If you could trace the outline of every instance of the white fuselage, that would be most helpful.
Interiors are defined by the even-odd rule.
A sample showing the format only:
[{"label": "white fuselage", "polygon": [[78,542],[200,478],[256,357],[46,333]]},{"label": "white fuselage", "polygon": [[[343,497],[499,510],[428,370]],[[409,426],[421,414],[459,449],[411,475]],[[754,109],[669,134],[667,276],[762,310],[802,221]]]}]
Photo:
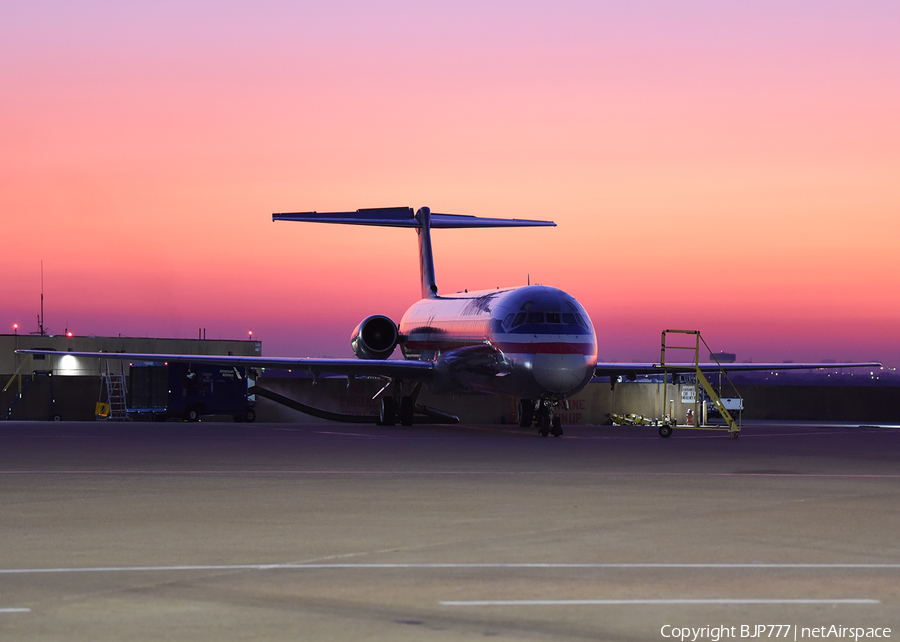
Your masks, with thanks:
[{"label": "white fuselage", "polygon": [[435,361],[435,374],[430,390],[440,393],[463,391],[490,393],[537,399],[544,398],[563,399],[580,391],[591,380],[597,356],[597,340],[589,316],[575,298],[560,290],[545,286],[527,286],[517,288],[491,290],[422,299],[409,308],[400,321],[401,349],[406,359]]}]

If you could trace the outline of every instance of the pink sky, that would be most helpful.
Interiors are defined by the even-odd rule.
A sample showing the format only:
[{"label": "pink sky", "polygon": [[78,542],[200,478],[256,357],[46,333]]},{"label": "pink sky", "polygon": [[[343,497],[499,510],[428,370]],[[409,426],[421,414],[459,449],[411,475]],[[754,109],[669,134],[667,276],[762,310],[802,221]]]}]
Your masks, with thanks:
[{"label": "pink sky", "polygon": [[0,206],[2,221],[0,332],[36,330],[43,259],[46,327],[56,333],[182,337],[245,338],[251,328],[267,354],[347,356],[349,331],[367,314],[386,313],[397,320],[418,293],[415,234],[404,230],[271,223],[271,212],[427,205],[440,212],[556,220],[558,228],[435,232],[438,285],[445,292],[539,282],[563,288],[581,300],[597,325],[601,359],[655,359],[662,328],[700,329],[712,347],[756,360],[873,359],[900,364],[900,82],[900,6],[895,2],[591,2],[457,2],[434,8],[422,2],[234,3],[13,2],[0,19]]}]

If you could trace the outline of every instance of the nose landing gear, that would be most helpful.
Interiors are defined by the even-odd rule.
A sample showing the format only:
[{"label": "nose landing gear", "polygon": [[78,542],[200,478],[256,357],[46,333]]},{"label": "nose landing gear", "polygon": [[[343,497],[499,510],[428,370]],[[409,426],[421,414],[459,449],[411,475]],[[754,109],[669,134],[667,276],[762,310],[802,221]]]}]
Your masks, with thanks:
[{"label": "nose landing gear", "polygon": [[553,415],[559,401],[552,399],[543,399],[536,402],[529,399],[521,399],[519,403],[519,427],[532,427],[536,422],[539,436],[546,437],[550,435],[558,437],[563,435],[560,417]]}]

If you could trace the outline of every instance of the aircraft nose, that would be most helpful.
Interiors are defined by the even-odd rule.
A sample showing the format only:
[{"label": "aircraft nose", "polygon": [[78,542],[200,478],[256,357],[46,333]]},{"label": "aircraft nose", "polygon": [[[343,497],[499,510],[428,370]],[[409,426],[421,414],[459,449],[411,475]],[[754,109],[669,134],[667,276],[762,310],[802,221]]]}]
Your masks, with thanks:
[{"label": "aircraft nose", "polygon": [[533,356],[533,375],[539,384],[549,391],[559,393],[563,393],[573,390],[582,384],[587,373],[587,368],[584,355],[580,354],[564,354],[540,353]]}]

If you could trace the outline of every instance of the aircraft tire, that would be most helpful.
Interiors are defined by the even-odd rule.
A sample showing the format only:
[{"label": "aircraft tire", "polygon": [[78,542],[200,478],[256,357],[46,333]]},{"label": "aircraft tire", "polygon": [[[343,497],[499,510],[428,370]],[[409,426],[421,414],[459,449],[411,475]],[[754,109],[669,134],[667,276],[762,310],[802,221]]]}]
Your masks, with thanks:
[{"label": "aircraft tire", "polygon": [[393,426],[396,422],[396,414],[395,405],[393,397],[384,396],[381,401],[379,420],[379,425],[386,426]]},{"label": "aircraft tire", "polygon": [[529,399],[520,399],[518,403],[519,421],[519,426],[523,428],[529,427],[533,424],[534,418],[534,414],[533,401]]},{"label": "aircraft tire", "polygon": [[661,438],[668,438],[673,434],[673,429],[669,426],[661,426],[658,431]]},{"label": "aircraft tire", "polygon": [[563,431],[561,425],[561,418],[557,416],[553,416],[551,433],[554,437],[558,437],[563,435]]},{"label": "aircraft tire", "polygon": [[540,436],[546,437],[550,434],[551,424],[551,419],[549,414],[546,410],[542,408],[539,415],[539,419],[540,423],[539,432]]},{"label": "aircraft tire", "polygon": [[400,423],[404,426],[412,426],[414,417],[414,404],[411,396],[404,396],[401,398],[400,411]]}]

